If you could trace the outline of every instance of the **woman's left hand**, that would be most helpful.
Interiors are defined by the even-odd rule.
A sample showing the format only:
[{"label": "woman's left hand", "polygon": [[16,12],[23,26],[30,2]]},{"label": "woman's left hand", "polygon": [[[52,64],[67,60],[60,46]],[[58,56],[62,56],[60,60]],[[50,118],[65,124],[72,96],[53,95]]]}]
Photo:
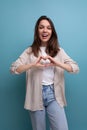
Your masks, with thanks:
[{"label": "woman's left hand", "polygon": [[45,59],[49,59],[50,61],[50,63],[45,65],[45,67],[54,66],[60,67],[61,68],[69,72],[73,72],[73,70],[70,64],[66,64],[59,61],[56,61],[53,57],[49,56],[46,56]]},{"label": "woman's left hand", "polygon": [[51,66],[56,66],[57,64],[57,63],[54,58],[50,56],[47,56],[43,58],[46,60],[48,59],[50,62],[51,63],[45,64],[46,67]]}]

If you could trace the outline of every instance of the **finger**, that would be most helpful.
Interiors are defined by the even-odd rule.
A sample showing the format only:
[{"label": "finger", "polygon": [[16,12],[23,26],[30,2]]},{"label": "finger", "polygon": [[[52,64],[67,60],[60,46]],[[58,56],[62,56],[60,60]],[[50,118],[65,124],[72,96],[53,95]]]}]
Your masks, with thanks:
[{"label": "finger", "polygon": [[51,60],[49,61],[54,61],[54,59],[50,56],[48,56],[44,58]]},{"label": "finger", "polygon": [[37,62],[37,66],[40,67],[44,67],[45,65],[46,64],[38,63]]},{"label": "finger", "polygon": [[55,66],[55,64],[51,63],[49,64],[45,64],[45,67]]},{"label": "finger", "polygon": [[39,61],[43,58],[42,57],[43,56],[38,57],[37,61],[36,62],[36,63],[41,62]]}]

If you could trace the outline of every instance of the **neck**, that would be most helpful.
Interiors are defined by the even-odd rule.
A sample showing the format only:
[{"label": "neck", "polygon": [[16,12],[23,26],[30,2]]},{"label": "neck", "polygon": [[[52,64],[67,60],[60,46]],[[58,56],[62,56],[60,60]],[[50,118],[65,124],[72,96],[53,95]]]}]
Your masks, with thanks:
[{"label": "neck", "polygon": [[42,48],[43,47],[46,47],[47,46],[47,42],[45,43],[41,43]]}]

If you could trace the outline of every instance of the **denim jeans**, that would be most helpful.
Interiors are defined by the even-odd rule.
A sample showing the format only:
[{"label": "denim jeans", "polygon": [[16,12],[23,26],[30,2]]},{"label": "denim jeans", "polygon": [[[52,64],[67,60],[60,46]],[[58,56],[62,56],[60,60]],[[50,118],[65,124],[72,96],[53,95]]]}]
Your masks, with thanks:
[{"label": "denim jeans", "polygon": [[30,110],[30,115],[32,124],[33,130],[46,130],[46,112],[47,112],[48,117],[50,125],[50,130],[68,130],[68,127],[66,117],[64,110],[64,108],[60,107],[56,100],[55,99],[54,91],[53,86],[54,85],[43,85],[42,90],[43,104],[44,108],[43,110],[31,111]]}]

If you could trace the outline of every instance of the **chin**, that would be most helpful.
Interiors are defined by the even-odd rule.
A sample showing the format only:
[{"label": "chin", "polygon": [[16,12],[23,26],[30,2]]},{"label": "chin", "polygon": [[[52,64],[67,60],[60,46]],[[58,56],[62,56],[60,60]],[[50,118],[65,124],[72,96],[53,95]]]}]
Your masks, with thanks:
[{"label": "chin", "polygon": [[45,43],[49,41],[50,40],[45,40],[45,39],[41,41],[44,43]]}]

